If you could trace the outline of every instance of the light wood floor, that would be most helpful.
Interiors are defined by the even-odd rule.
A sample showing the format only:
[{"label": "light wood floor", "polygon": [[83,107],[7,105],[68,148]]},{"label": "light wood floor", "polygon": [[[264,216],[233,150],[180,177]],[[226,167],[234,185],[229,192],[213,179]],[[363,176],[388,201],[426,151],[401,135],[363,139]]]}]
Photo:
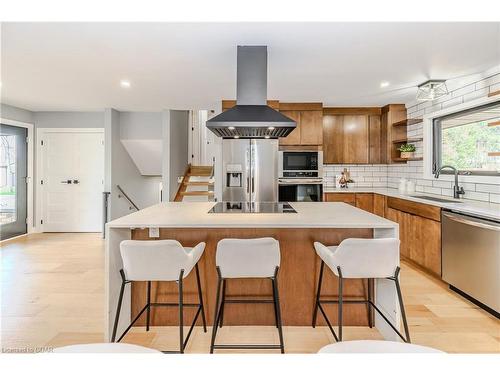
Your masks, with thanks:
[{"label": "light wood floor", "polygon": [[[104,243],[98,234],[70,234],[35,234],[2,244],[1,252],[1,345],[2,349],[21,348],[53,347],[77,343],[103,342]],[[449,352],[490,352],[500,353],[500,322],[493,317],[447,289],[445,285],[404,263],[401,274],[403,292],[413,343],[430,346]],[[325,327],[284,327],[286,353],[312,353],[334,340]],[[155,327],[147,334],[143,328],[134,328],[124,341],[166,350],[176,350],[178,344],[177,327]],[[218,342],[277,342],[277,333],[274,327],[223,327],[218,335]],[[196,327],[186,352],[207,353],[210,341],[210,330],[206,333]],[[361,327],[346,327],[345,340],[381,338],[376,329]]]}]

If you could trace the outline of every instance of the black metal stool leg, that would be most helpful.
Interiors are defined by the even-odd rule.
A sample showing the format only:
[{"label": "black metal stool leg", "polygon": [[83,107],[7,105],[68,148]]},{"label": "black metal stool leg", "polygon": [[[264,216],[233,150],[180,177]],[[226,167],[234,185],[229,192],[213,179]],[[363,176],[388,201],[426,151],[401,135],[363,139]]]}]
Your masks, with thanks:
[{"label": "black metal stool leg", "polygon": [[371,302],[372,304],[372,293],[373,283],[373,279],[369,278],[367,279],[368,283],[368,295],[367,297],[368,301],[367,305],[368,311],[368,319],[369,327],[372,328],[373,328],[373,316]]},{"label": "black metal stool leg", "polygon": [[203,298],[202,295],[200,278],[198,264],[196,264],[195,268],[197,283],[198,293],[200,306],[204,331],[205,332],[207,332],[206,322],[206,318],[204,308]]},{"label": "black metal stool leg", "polygon": [[183,324],[183,278],[184,270],[182,269],[180,273],[178,282],[179,292],[179,324],[180,346],[180,353],[184,353],[184,345]]},{"label": "black metal stool leg", "polygon": [[396,270],[394,278],[395,283],[401,312],[404,327],[406,339],[406,343],[410,343],[410,337],[408,325],[405,310],[401,291],[400,287],[399,280],[400,267],[397,267]]},{"label": "black metal stool leg", "polygon": [[220,298],[222,282],[223,281],[221,275],[220,270],[217,266],[218,280],[217,286],[216,301],[214,315],[214,319],[212,331],[212,336],[211,340],[210,353],[213,354],[214,348],[219,319],[220,307]]},{"label": "black metal stool leg", "polygon": [[271,279],[272,283],[273,295],[273,304],[275,319],[275,324],[276,328],[279,328],[278,320],[277,303],[276,304],[277,299],[275,285],[275,280],[273,279]]},{"label": "black metal stool leg", "polygon": [[274,302],[276,315],[276,321],[279,335],[280,345],[280,350],[283,355],[284,353],[284,344],[282,328],[281,314],[280,305],[278,285],[278,275],[279,267],[276,267],[274,278],[272,279],[273,289]]},{"label": "black metal stool leg", "polygon": [[151,281],[148,281],[147,284],[147,307],[146,326],[146,331],[149,331],[150,325],[150,316],[151,298]]},{"label": "black metal stool leg", "polygon": [[112,336],[111,341],[115,342],[116,335],[119,319],[122,303],[125,285],[126,285],[125,275],[123,269],[120,269],[120,274],[122,278],[122,282],[121,286],[120,291],[117,308],[116,312],[115,319]]},{"label": "black metal stool leg", "polygon": [[220,314],[220,320],[219,327],[222,328],[223,324],[224,310],[225,306],[226,288],[226,286],[227,280],[223,280],[222,285],[222,298]]},{"label": "black metal stool leg", "polygon": [[342,273],[340,267],[337,267],[339,279],[339,284],[338,315],[338,319],[339,333],[338,335],[339,341],[342,341],[343,321],[343,282]]},{"label": "black metal stool leg", "polygon": [[312,327],[315,328],[317,319],[317,316],[321,291],[322,280],[323,276],[324,267],[324,263],[325,262],[321,261],[320,272],[318,283],[317,290],[315,305],[313,314]]}]

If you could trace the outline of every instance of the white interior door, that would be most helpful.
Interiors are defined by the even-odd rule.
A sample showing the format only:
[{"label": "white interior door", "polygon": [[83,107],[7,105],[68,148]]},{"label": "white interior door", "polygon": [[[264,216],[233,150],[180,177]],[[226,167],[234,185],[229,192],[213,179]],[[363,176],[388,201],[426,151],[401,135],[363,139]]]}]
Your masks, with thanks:
[{"label": "white interior door", "polygon": [[51,131],[43,133],[42,160],[42,191],[42,226],[44,232],[100,232],[102,228],[102,196],[104,180],[104,132],[81,132]]}]

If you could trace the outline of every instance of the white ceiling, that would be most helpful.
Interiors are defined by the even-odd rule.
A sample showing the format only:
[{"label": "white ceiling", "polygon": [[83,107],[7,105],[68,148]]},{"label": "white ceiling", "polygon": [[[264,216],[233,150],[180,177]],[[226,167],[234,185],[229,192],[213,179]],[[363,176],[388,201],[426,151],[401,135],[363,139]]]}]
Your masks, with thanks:
[{"label": "white ceiling", "polygon": [[[32,110],[101,110],[109,106],[120,110],[157,111],[164,109],[217,109],[221,98],[234,98],[236,90],[236,45],[267,45],[269,57],[268,78],[268,98],[283,101],[317,101],[333,106],[366,106],[409,102],[415,97],[416,85],[430,78],[446,79],[479,72],[500,64],[500,23],[225,23],[170,24],[166,23],[3,23],[1,33],[1,60],[2,102]],[[131,80],[132,88],[123,90],[119,84],[121,79]],[[391,86],[381,89],[380,81],[389,81]]]}]

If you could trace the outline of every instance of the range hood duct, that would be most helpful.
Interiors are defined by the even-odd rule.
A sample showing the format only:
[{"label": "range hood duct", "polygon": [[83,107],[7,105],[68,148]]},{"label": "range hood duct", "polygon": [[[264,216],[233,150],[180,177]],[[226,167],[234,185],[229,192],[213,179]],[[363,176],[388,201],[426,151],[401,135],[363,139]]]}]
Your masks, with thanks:
[{"label": "range hood duct", "polygon": [[236,106],[207,121],[207,127],[218,136],[225,138],[272,138],[285,137],[296,128],[296,122],[285,116],[267,105],[267,46],[237,46],[237,102]]}]

